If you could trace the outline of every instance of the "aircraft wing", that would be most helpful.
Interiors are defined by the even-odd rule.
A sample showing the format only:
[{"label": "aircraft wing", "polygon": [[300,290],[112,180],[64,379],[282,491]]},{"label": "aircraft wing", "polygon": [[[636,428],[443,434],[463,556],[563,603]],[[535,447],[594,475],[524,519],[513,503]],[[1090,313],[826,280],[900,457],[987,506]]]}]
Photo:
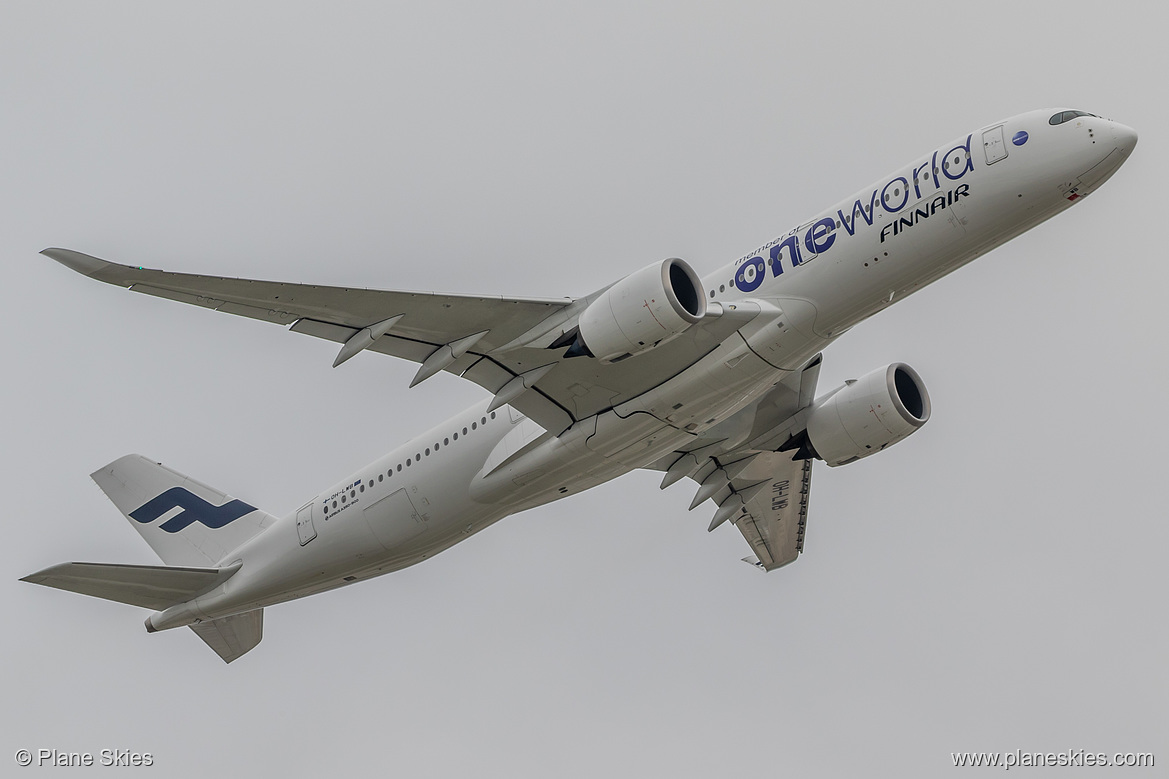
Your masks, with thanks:
[{"label": "aircraft wing", "polygon": [[[768,572],[793,562],[803,550],[809,500],[812,460],[799,458],[790,451],[754,451],[740,449],[708,458],[691,476],[699,485],[691,509],[712,498],[718,506],[709,527],[710,532],[728,521],[736,526],[755,554],[742,559]],[[669,471],[662,487],[671,483]],[[690,459],[684,456],[683,463]]]},{"label": "aircraft wing", "polygon": [[569,328],[591,299],[512,298],[380,290],[273,282],[171,272],[113,263],[74,251],[54,248],[41,253],[84,275],[129,290],[290,327],[292,331],[343,344],[334,367],[366,349],[422,363],[414,384],[442,370],[479,384],[550,431],[559,434],[570,425],[642,394],[697,361],[743,324],[742,316],[722,316],[704,320],[673,340],[631,360],[606,365],[592,358],[564,359],[563,350],[545,348]]},{"label": "aircraft wing", "polygon": [[769,394],[741,412],[743,420],[728,419],[726,430],[745,429],[750,431],[737,439],[723,439],[717,426],[704,434],[710,443],[688,452],[675,452],[649,467],[665,472],[661,489],[687,477],[699,484],[690,509],[712,499],[717,507],[709,527],[711,531],[728,521],[736,526],[755,554],[743,559],[769,572],[794,561],[803,550],[809,500],[812,460],[805,446],[807,410],[813,401],[822,359],[818,354],[802,370],[789,374]]},{"label": "aircraft wing", "polygon": [[789,453],[765,453],[753,461],[743,474],[744,484],[767,480],[767,486],[745,502],[743,512],[733,521],[754,552],[755,559],[743,558],[769,572],[794,561],[803,550],[811,479],[812,460],[792,460]]}]

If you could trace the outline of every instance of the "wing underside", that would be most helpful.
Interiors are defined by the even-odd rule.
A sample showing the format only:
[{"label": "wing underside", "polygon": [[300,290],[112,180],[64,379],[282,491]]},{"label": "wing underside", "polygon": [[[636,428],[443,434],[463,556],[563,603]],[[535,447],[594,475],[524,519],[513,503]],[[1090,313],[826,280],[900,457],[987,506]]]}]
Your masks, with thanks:
[{"label": "wing underside", "polygon": [[704,434],[708,442],[693,451],[673,453],[651,467],[665,472],[662,490],[686,477],[698,484],[690,509],[711,501],[717,506],[709,527],[710,532],[727,522],[736,526],[755,554],[743,559],[769,572],[794,561],[803,550],[808,512],[812,463],[811,456],[799,446],[806,423],[806,412],[815,394],[821,360],[819,354],[800,371],[788,375],[770,393],[740,413],[745,418],[727,420],[724,430],[745,429],[751,431],[737,440],[721,438],[718,426]]},{"label": "wing underside", "polygon": [[767,480],[767,488],[760,491],[744,504],[744,509],[733,522],[752,549],[756,559],[745,558],[765,570],[770,571],[793,562],[803,550],[807,517],[812,465],[812,460],[792,460],[787,453],[770,453],[760,456],[744,474],[744,478]]},{"label": "wing underside", "polygon": [[378,290],[252,280],[171,272],[113,263],[67,249],[46,249],[43,254],[86,276],[141,293],[285,326],[293,331],[342,344],[335,366],[365,349],[421,363],[415,383],[442,370],[481,385],[553,433],[559,433],[574,423],[641,395],[713,351],[744,322],[741,316],[713,316],[634,360],[607,364],[591,358],[564,358],[564,349],[547,348],[568,329],[592,299],[515,298]]}]

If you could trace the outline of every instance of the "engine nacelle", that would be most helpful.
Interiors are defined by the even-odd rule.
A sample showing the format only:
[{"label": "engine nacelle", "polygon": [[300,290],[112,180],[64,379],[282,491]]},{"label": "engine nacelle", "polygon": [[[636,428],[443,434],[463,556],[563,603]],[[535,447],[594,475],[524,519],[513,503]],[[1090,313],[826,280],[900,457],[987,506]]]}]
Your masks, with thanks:
[{"label": "engine nacelle", "polygon": [[589,354],[605,362],[615,362],[648,350],[679,335],[706,315],[707,306],[701,281],[692,268],[681,259],[673,258],[649,266],[626,277],[608,289],[585,309],[579,317],[577,343],[573,348],[579,354]]},{"label": "engine nacelle", "polygon": [[850,381],[833,393],[815,402],[808,417],[807,430],[808,439],[815,453],[831,466],[843,465],[879,452],[905,438],[924,425],[930,415],[930,399],[922,381],[913,369],[902,363],[895,363],[873,371],[859,379]]}]

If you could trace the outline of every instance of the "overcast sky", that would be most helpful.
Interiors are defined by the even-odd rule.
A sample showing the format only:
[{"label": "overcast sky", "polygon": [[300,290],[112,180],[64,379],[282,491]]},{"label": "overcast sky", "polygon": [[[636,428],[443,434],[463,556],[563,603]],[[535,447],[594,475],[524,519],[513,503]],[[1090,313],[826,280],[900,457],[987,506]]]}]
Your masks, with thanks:
[{"label": "overcast sky", "polygon": [[[2,766],[18,748],[152,752],[157,776],[298,775],[338,768],[350,776],[879,776],[936,777],[951,769],[951,751],[1150,751],[1169,765],[1169,624],[1166,619],[1166,397],[1164,197],[1166,111],[1164,20],[1151,3],[416,3],[76,3],[5,1],[0,29],[0,250],[9,281],[3,323],[3,612]],[[1056,105],[1080,108],[1131,124],[1142,136],[1134,155],[1107,185],[1072,209],[854,329],[826,352],[821,390],[897,359],[916,367],[933,396],[931,423],[891,451],[838,470],[816,464],[805,555],[788,568],[766,575],[739,562],[750,550],[730,524],[708,535],[709,511],[686,512],[692,489],[657,490],[660,475],[642,472],[503,522],[418,567],[267,611],[263,644],[228,667],[187,629],[146,635],[143,610],[17,582],[18,577],[65,560],[157,564],[150,550],[87,476],[124,453],[141,452],[277,515],[486,394],[447,374],[407,391],[415,366],[370,352],[331,370],[336,346],[269,326],[93,283],[36,253],[49,245],[170,270],[371,287],[542,296],[582,295],[662,257],[681,256],[706,274],[948,139],[1019,112]]]}]

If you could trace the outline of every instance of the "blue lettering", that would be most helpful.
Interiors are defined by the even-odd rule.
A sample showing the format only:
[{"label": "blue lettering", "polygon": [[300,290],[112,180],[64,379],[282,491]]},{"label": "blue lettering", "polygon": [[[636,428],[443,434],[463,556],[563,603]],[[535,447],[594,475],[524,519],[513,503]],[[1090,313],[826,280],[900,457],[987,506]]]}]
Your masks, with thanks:
[{"label": "blue lettering", "polygon": [[949,180],[957,180],[967,173],[973,171],[973,163],[970,151],[970,142],[973,135],[968,135],[966,143],[958,145],[947,152],[943,164],[943,172]]},{"label": "blue lettering", "polygon": [[836,236],[833,231],[836,222],[828,216],[819,220],[809,228],[805,235],[805,244],[810,253],[814,255],[827,250],[834,243]]},{"label": "blue lettering", "polygon": [[928,167],[930,163],[926,160],[921,166],[914,170],[913,175],[913,181],[915,196],[916,200],[921,198],[921,194],[919,185],[921,172]]},{"label": "blue lettering", "polygon": [[871,196],[869,204],[867,208],[862,205],[859,199],[854,202],[851,218],[838,211],[838,214],[843,225],[850,235],[855,234],[856,219],[858,214],[862,218],[871,226],[873,224],[872,211],[878,193],[874,191]]},{"label": "blue lettering", "polygon": [[[897,212],[908,203],[909,197],[908,181],[903,177],[897,177],[888,183],[882,190],[881,197],[882,203],[887,212],[893,213]],[[900,201],[894,206],[890,199],[889,189],[900,182],[900,185],[894,188],[893,200],[895,200],[900,197]]]},{"label": "blue lettering", "polygon": [[755,256],[751,258],[740,266],[735,276],[736,286],[744,292],[752,292],[760,286],[765,277],[765,265],[762,257]]},{"label": "blue lettering", "polygon": [[770,252],[770,259],[772,268],[773,276],[779,276],[783,271],[781,260],[782,252],[785,247],[788,249],[790,262],[792,267],[798,266],[802,261],[800,254],[798,236],[793,235],[788,237],[781,242],[773,246]]}]

